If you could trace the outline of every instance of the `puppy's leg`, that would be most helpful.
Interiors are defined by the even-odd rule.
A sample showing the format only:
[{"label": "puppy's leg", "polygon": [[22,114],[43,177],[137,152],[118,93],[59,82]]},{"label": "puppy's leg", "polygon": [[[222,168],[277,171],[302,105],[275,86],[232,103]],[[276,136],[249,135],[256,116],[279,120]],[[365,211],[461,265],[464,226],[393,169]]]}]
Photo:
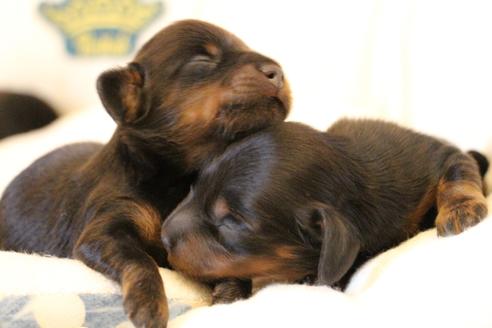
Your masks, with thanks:
[{"label": "puppy's leg", "polygon": [[168,318],[168,306],[163,284],[155,261],[144,251],[145,247],[142,240],[140,231],[134,221],[124,216],[112,217],[99,217],[86,227],[78,241],[74,251],[74,257],[81,260],[90,267],[117,282],[122,286],[122,290],[125,310],[133,323],[137,327],[166,327]]},{"label": "puppy's leg", "polygon": [[214,286],[212,296],[212,300],[213,304],[225,304],[234,302],[234,301],[246,298],[250,296],[252,291],[252,284],[251,280],[228,279],[222,281],[218,283]]},{"label": "puppy's leg", "polygon": [[455,153],[449,158],[443,175],[440,179],[437,190],[437,199],[438,215],[436,219],[436,226],[439,235],[443,236],[461,233],[463,230],[476,224],[486,217],[488,211],[486,200],[483,194],[482,180],[480,174],[476,161],[468,155],[461,153]]}]

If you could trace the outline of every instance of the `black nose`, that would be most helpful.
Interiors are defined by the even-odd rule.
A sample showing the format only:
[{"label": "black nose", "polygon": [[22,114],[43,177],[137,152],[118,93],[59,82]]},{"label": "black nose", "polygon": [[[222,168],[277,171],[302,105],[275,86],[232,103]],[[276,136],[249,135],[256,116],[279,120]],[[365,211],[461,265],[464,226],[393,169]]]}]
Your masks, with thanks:
[{"label": "black nose", "polygon": [[282,88],[284,80],[284,78],[282,70],[278,65],[274,64],[264,64],[259,67],[259,69],[268,79],[271,83],[275,85],[278,89]]}]

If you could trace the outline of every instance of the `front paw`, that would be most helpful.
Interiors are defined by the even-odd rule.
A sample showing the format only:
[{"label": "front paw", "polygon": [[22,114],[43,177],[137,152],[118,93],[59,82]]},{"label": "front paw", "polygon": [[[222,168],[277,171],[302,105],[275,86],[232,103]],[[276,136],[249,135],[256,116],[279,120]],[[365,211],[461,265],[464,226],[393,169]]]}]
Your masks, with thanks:
[{"label": "front paw", "polygon": [[467,228],[471,227],[477,224],[486,217],[488,212],[487,205],[485,198],[474,198],[457,203],[450,206],[447,206],[440,210],[436,219],[436,224],[438,235],[441,236],[455,235],[461,233]]},{"label": "front paw", "polygon": [[124,303],[125,311],[136,328],[166,328],[169,316],[167,300],[164,293],[158,292],[149,288],[145,288],[145,283],[139,283],[132,287],[125,296]]},{"label": "front paw", "polygon": [[226,304],[231,303],[235,301],[249,297],[251,294],[252,285],[250,280],[229,279],[221,282],[215,285],[212,294],[212,304]]}]

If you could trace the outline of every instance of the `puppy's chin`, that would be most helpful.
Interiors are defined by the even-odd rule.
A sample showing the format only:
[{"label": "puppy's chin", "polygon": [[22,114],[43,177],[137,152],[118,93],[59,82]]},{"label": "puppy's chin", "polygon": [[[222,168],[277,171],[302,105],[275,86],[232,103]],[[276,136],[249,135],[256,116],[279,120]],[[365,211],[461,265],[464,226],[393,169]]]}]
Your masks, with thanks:
[{"label": "puppy's chin", "polygon": [[223,279],[231,278],[250,279],[256,281],[260,281],[266,284],[271,283],[293,283],[301,280],[307,275],[311,273],[300,260],[292,262],[274,257],[264,256],[236,256],[232,254],[224,254],[195,251],[193,255],[190,254],[186,257],[181,254],[168,254],[168,259],[173,269],[193,278],[205,282],[211,282]]},{"label": "puppy's chin", "polygon": [[267,114],[270,112],[275,115],[279,115],[286,119],[288,112],[287,105],[280,98],[271,96],[258,96],[258,97],[247,99],[242,99],[240,98],[232,100],[221,106],[219,113],[222,115],[236,115],[239,111],[254,112],[256,111],[256,114]]},{"label": "puppy's chin", "polygon": [[260,97],[255,99],[250,99],[243,101],[235,101],[222,105],[218,113],[216,124],[216,134],[222,138],[230,141],[238,139],[261,130],[278,124],[285,120],[289,110],[287,105],[277,97]]}]

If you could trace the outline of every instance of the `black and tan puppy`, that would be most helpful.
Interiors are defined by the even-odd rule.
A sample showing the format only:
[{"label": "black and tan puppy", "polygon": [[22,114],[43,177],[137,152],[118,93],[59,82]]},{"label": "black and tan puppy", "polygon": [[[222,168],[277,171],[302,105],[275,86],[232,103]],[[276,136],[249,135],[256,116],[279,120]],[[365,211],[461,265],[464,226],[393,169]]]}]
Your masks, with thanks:
[{"label": "black and tan puppy", "polygon": [[289,92],[280,67],[272,60],[252,51],[238,38],[218,27],[200,21],[181,21],[162,30],[143,46],[132,63],[125,67],[105,72],[98,78],[98,91],[105,108],[119,126],[108,144],[76,144],[61,148],[36,161],[13,181],[4,194],[0,206],[0,243],[2,249],[43,253],[76,258],[121,284],[126,312],[136,326],[165,327],[168,316],[168,309],[164,290],[157,265],[166,265],[166,254],[161,244],[160,233],[162,221],[186,195],[197,170],[209,157],[221,152],[232,141],[285,120],[289,107]]},{"label": "black and tan puppy", "polygon": [[[210,281],[230,278],[293,282],[313,275],[319,284],[333,285],[339,282],[355,264],[397,244],[417,233],[424,218],[435,206],[439,212],[435,221],[439,235],[457,234],[486,217],[487,211],[479,168],[473,157],[442,141],[405,129],[393,124],[369,120],[341,120],[332,126],[326,134],[300,124],[286,123],[258,133],[232,145],[201,172],[192,191],[163,224],[162,238],[168,252],[168,259],[173,267],[191,276]],[[229,299],[235,294],[232,288],[224,291]],[[486,159],[481,168],[486,169]],[[245,293],[239,288],[239,294]]]}]

